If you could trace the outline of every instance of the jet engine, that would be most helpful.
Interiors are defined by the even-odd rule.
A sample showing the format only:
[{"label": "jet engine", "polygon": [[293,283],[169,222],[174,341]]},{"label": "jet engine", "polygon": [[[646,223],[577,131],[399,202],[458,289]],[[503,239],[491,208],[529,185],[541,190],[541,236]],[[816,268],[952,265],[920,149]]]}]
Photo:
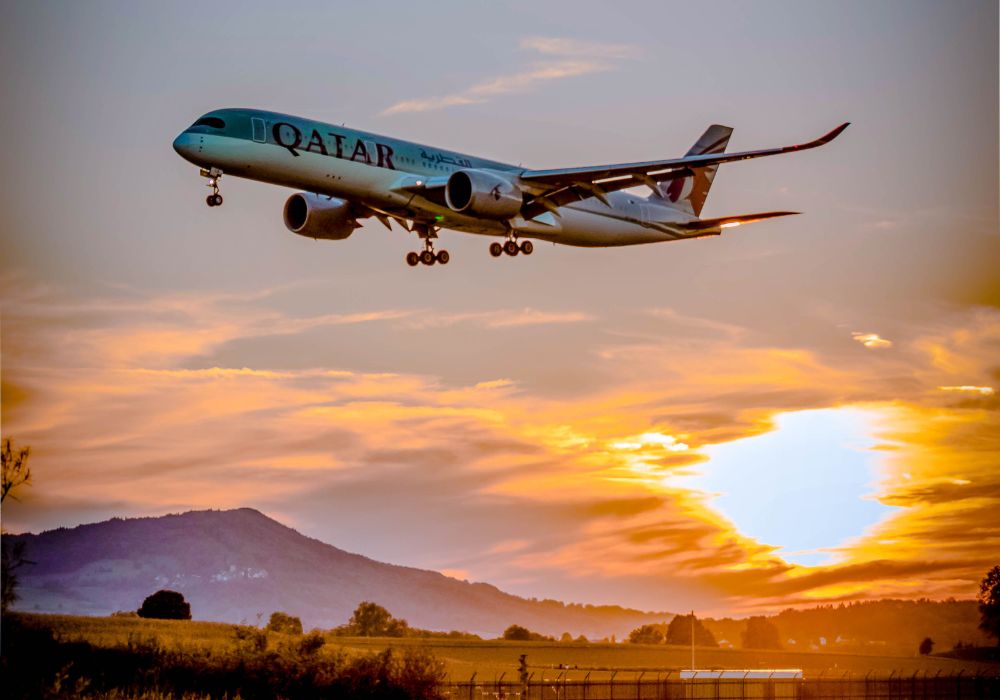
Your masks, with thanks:
[{"label": "jet engine", "polygon": [[295,193],[285,202],[283,213],[284,223],[289,230],[299,235],[316,239],[341,240],[348,238],[359,225],[350,203],[341,199],[308,193]]},{"label": "jet engine", "polygon": [[445,201],[452,210],[470,215],[494,219],[510,219],[520,212],[523,201],[521,191],[512,181],[498,174],[488,171],[472,169],[454,171],[449,178],[445,190]]}]

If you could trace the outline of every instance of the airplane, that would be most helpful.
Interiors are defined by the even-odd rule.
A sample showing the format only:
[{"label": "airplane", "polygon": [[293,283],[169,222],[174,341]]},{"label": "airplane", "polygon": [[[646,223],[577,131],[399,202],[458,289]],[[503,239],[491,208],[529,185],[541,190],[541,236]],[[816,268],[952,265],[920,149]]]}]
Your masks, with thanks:
[{"label": "airplane", "polygon": [[[719,164],[810,149],[829,143],[850,125],[846,122],[816,140],[797,145],[751,151],[725,153],[733,128],[719,125],[710,125],[683,158],[556,169],[531,169],[289,115],[253,109],[226,108],[204,114],[174,140],[173,149],[186,160],[198,166],[211,191],[205,200],[211,208],[223,204],[218,181],[225,174],[303,190],[288,197],[283,212],[284,225],[294,233],[316,239],[342,240],[347,238],[371,216],[391,230],[393,221],[423,240],[423,251],[406,253],[409,266],[447,264],[449,252],[433,248],[440,229],[504,238],[488,245],[491,256],[532,254],[532,239],[573,246],[600,247],[635,245],[719,235],[724,229],[799,212],[775,211],[707,219],[699,218]],[[635,195],[634,189],[649,187],[649,196]]]}]

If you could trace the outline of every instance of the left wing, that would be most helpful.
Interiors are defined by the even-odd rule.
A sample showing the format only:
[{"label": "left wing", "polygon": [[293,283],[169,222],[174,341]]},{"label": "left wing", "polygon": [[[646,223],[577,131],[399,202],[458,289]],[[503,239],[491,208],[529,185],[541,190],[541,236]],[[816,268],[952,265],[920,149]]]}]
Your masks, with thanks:
[{"label": "left wing", "polygon": [[849,126],[849,122],[841,125],[827,134],[817,139],[806,143],[770,149],[730,153],[696,155],[673,159],[613,165],[546,170],[525,170],[520,175],[521,181],[528,185],[538,185],[544,189],[577,183],[597,183],[601,181],[627,175],[646,175],[657,172],[687,168],[696,168],[736,161],[811,149],[828,143],[834,139]]},{"label": "left wing", "polygon": [[546,210],[554,210],[560,206],[594,196],[607,204],[606,193],[646,184],[655,190],[657,183],[692,175],[692,169],[725,163],[811,149],[829,143],[849,126],[849,122],[841,125],[820,138],[801,144],[768,149],[731,153],[710,153],[665,160],[588,167],[542,170],[526,170],[520,173],[520,184],[533,196],[526,201],[524,216],[530,218]]}]

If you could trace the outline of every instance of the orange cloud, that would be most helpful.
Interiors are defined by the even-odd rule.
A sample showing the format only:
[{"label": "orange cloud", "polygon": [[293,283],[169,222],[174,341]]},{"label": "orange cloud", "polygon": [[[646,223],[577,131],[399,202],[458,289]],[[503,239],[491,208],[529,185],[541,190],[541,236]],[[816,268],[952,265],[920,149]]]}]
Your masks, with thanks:
[{"label": "orange cloud", "polygon": [[[10,514],[9,527],[64,524],[65,512],[152,513],[189,508],[253,505],[287,514],[311,533],[373,533],[355,548],[419,566],[443,562],[458,576],[529,588],[557,581],[567,590],[592,591],[609,580],[605,601],[626,588],[633,597],[616,601],[670,609],[674,599],[654,604],[667,584],[729,610],[890,595],[969,595],[1000,541],[994,514],[1000,510],[1000,418],[994,394],[978,390],[995,380],[1000,313],[975,310],[897,344],[895,352],[861,364],[819,350],[768,344],[735,327],[664,312],[645,313],[634,324],[682,323],[706,335],[657,336],[655,326],[600,336],[587,350],[560,356],[552,371],[574,362],[601,380],[567,397],[535,390],[509,364],[465,382],[414,371],[368,372],[341,366],[203,366],[205,352],[250,338],[279,335],[302,337],[324,328],[338,340],[361,328],[387,328],[404,341],[435,330],[418,325],[406,309],[294,318],[266,305],[267,297],[131,298],[67,302],[51,291],[12,298],[5,309],[4,390],[22,397],[5,413],[5,433],[33,446],[36,485]],[[835,549],[836,561],[820,568],[791,565],[776,554],[781,542],[755,542],[713,509],[706,494],[680,486],[670,478],[705,460],[703,447],[769,431],[782,411],[861,405],[881,415],[879,500],[899,508],[897,514]],[[592,321],[585,314],[538,309],[522,316],[528,325]],[[525,324],[487,321],[480,312],[461,312],[452,320],[490,326],[493,334],[516,333]]]}]

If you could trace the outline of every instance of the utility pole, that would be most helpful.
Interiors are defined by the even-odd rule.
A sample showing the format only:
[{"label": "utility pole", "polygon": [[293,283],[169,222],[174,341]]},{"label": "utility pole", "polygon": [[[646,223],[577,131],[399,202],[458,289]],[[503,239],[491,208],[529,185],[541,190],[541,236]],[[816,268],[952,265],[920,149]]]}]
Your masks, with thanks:
[{"label": "utility pole", "polygon": [[694,671],[695,669],[695,617],[693,609],[691,612],[691,670]]}]

